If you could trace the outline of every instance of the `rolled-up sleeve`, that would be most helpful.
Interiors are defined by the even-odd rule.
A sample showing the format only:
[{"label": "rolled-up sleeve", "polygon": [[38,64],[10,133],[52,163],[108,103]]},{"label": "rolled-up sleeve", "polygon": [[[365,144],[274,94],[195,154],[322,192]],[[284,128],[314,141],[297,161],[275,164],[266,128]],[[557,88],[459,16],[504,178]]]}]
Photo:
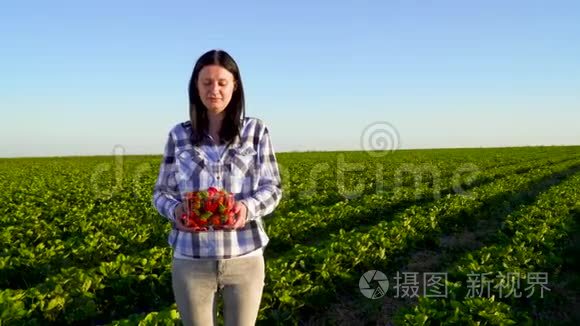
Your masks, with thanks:
[{"label": "rolled-up sleeve", "polygon": [[265,216],[273,212],[279,203],[282,197],[281,178],[276,156],[271,141],[268,128],[264,126],[260,139],[258,147],[258,167],[256,171],[258,179],[258,188],[249,196],[239,201],[248,207],[248,213],[247,220],[255,220],[256,218]]},{"label": "rolled-up sleeve", "polygon": [[163,216],[172,222],[175,221],[175,209],[180,202],[180,195],[176,178],[175,147],[175,143],[170,133],[165,148],[157,179],[154,186],[152,202],[157,211]]}]

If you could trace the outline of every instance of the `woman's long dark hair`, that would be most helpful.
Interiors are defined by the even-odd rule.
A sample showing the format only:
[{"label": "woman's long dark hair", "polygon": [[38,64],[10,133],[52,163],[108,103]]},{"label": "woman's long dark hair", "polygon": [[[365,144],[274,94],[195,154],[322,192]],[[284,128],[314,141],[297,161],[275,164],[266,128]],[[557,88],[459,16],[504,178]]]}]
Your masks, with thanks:
[{"label": "woman's long dark hair", "polygon": [[245,99],[243,86],[238,65],[232,57],[226,52],[222,50],[210,50],[202,55],[197,61],[193,70],[189,83],[188,91],[189,95],[189,111],[192,128],[192,135],[194,144],[199,144],[203,138],[205,132],[208,132],[209,124],[207,113],[207,109],[201,100],[197,86],[197,82],[199,74],[203,67],[210,65],[218,65],[224,68],[233,74],[236,85],[232,95],[231,100],[225,110],[225,115],[219,135],[222,142],[227,143],[231,141],[239,134],[242,122],[245,116]]}]

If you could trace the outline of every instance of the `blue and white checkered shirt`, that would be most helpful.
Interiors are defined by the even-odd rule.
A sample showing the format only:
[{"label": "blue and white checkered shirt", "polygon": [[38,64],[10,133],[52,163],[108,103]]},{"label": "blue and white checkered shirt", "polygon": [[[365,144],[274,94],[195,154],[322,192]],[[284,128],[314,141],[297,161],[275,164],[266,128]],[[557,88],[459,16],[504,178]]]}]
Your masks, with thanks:
[{"label": "blue and white checkered shirt", "polygon": [[218,161],[206,150],[214,146],[209,136],[204,139],[201,147],[192,144],[192,129],[190,121],[177,124],[170,130],[158,176],[154,189],[152,202],[157,211],[172,222],[175,221],[174,210],[187,192],[207,189],[212,186],[234,193],[235,199],[248,207],[248,214],[245,227],[241,229],[200,232],[188,232],[180,231],[173,227],[167,241],[180,256],[196,258],[226,259],[243,255],[266,246],[269,240],[263,226],[262,217],[272,213],[280,201],[282,194],[280,174],[276,158],[266,125],[261,120],[254,118],[245,118],[239,136],[223,150]]}]

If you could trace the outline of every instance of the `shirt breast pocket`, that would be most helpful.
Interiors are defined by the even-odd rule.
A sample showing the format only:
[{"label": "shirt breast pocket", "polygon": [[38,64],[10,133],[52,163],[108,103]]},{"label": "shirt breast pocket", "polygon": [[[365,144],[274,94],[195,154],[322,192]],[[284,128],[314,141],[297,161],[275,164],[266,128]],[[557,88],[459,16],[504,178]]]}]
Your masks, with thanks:
[{"label": "shirt breast pocket", "polygon": [[228,163],[229,181],[229,187],[231,192],[236,193],[247,192],[252,188],[257,176],[257,153],[253,147],[244,147],[242,148],[236,149],[232,152]]},{"label": "shirt breast pocket", "polygon": [[204,188],[206,188],[210,176],[205,164],[207,164],[203,154],[191,148],[185,148],[178,151],[176,154],[178,170],[177,177],[183,191],[192,191]]}]

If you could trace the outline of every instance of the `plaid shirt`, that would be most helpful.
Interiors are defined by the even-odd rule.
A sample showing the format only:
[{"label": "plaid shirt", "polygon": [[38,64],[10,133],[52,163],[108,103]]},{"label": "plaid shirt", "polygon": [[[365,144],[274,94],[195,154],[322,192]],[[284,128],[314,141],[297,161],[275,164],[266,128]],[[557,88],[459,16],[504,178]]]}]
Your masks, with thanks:
[{"label": "plaid shirt", "polygon": [[280,174],[276,158],[267,128],[261,120],[254,118],[245,118],[239,135],[226,148],[218,161],[211,160],[209,154],[202,149],[213,145],[208,137],[204,138],[201,146],[192,145],[192,129],[190,121],[177,124],[171,130],[165,147],[163,159],[153,193],[152,203],[160,214],[171,221],[175,221],[175,209],[187,192],[207,189],[212,186],[234,193],[235,199],[248,207],[248,214],[244,228],[232,230],[221,230],[202,232],[188,232],[180,231],[173,227],[167,241],[177,253],[184,256],[195,258],[226,259],[243,255],[266,246],[269,240],[264,228],[262,218],[272,212],[279,203],[282,195]]}]

